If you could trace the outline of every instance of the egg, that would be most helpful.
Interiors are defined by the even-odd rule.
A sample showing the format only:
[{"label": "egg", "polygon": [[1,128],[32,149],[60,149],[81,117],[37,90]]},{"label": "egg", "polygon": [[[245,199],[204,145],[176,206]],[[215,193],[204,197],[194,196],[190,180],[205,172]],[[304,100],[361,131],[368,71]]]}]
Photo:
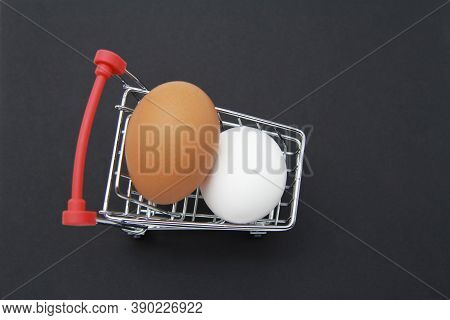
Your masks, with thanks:
[{"label": "egg", "polygon": [[220,124],[213,102],[205,92],[193,84],[180,81],[175,81],[162,84],[154,88],[139,101],[127,125],[125,143],[125,154],[128,171],[135,189],[146,199],[157,204],[169,204],[179,201],[195,190],[204,180],[213,166],[217,153]]},{"label": "egg", "polygon": [[266,216],[280,201],[286,186],[287,172],[285,159],[282,151],[274,139],[260,130],[243,126],[226,130],[220,134],[218,154],[216,161],[210,175],[200,187],[201,192],[204,200],[213,213],[222,219],[232,223],[245,224],[254,222]]}]

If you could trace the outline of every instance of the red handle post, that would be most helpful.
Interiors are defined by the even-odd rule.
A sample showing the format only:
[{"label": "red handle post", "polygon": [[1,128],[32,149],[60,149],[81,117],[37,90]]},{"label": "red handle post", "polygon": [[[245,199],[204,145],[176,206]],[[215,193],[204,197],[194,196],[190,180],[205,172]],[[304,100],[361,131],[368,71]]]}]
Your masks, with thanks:
[{"label": "red handle post", "polygon": [[86,210],[86,202],[83,197],[83,186],[85,162],[90,134],[97,107],[107,79],[114,75],[122,75],[126,69],[126,62],[119,56],[113,52],[106,50],[98,50],[94,59],[94,63],[98,66],[95,71],[96,78],[91,91],[84,114],[79,133],[74,161],[72,184],[72,195],[68,202],[68,209],[62,212],[62,224],[70,226],[92,226],[96,225],[97,212]]}]

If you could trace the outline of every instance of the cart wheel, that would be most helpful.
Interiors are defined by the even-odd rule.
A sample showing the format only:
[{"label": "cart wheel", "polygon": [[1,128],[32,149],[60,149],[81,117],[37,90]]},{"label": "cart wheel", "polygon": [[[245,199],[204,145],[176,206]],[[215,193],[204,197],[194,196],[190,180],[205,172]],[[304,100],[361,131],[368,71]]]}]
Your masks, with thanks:
[{"label": "cart wheel", "polygon": [[250,234],[255,238],[262,238],[263,236],[264,235],[268,233],[264,231],[251,231]]}]

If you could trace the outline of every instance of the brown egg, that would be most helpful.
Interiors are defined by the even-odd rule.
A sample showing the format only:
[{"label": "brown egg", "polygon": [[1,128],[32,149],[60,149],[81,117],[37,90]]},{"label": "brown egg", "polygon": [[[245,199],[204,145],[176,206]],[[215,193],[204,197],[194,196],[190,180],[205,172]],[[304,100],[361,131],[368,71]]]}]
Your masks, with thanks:
[{"label": "brown egg", "polygon": [[169,204],[179,201],[195,190],[204,180],[213,166],[216,157],[220,130],[219,120],[213,103],[207,94],[195,85],[186,82],[176,81],[162,84],[152,90],[140,100],[132,115],[127,128],[125,144],[125,153],[128,170],[135,189],[148,200],[158,204]]}]

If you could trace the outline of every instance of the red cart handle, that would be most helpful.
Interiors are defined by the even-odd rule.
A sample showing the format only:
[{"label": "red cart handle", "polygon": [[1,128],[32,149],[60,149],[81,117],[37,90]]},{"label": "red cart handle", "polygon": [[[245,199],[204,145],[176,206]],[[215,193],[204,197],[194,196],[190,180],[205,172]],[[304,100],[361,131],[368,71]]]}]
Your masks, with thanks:
[{"label": "red cart handle", "polygon": [[122,75],[126,70],[126,62],[119,56],[113,52],[106,50],[98,50],[94,59],[94,63],[98,66],[95,71],[96,77],[85,111],[79,133],[74,162],[72,186],[72,196],[68,203],[68,209],[62,212],[62,224],[72,226],[91,226],[96,225],[97,211],[86,211],[86,203],[83,197],[83,185],[85,162],[88,144],[91,130],[96,111],[101,95],[107,79],[114,75]]}]

